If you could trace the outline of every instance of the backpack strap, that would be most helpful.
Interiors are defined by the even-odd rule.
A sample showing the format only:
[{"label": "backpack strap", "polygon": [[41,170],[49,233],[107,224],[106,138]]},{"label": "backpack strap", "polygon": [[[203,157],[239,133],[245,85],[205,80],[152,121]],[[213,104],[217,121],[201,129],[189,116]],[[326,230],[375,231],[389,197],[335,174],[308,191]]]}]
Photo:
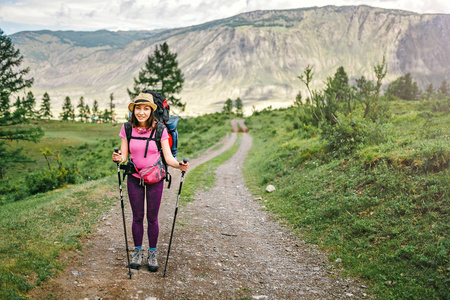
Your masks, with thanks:
[{"label": "backpack strap", "polygon": [[[147,141],[146,146],[144,157],[145,158],[147,154],[149,142],[151,140],[155,140],[156,131],[153,129],[151,133],[149,138],[141,137],[133,137],[132,134],[132,127],[129,121],[124,124],[125,126],[125,131],[127,139],[128,145],[128,152],[131,153],[130,148],[130,139],[136,139],[145,140]],[[158,151],[162,152],[161,151],[159,145],[158,150]]]},{"label": "backpack strap", "polygon": [[124,122],[125,131],[128,144],[128,151],[130,154],[130,142],[132,130],[132,126],[131,126],[130,122],[126,122],[125,124]]},{"label": "backpack strap", "polygon": [[161,122],[158,122],[156,125],[156,131],[155,140],[158,150],[159,151],[164,165],[166,169],[166,180],[168,183],[168,187],[166,188],[170,189],[171,183],[171,175],[168,171],[168,166],[165,160],[164,155],[162,151],[161,140],[162,134],[164,129],[168,127]]}]

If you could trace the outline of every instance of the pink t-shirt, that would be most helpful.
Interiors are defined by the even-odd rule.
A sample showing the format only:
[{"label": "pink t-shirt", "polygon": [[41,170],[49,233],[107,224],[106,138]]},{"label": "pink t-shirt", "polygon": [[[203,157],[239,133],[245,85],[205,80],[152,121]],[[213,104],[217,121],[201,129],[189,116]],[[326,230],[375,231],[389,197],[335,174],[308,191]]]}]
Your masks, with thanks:
[{"label": "pink t-shirt", "polygon": [[[147,156],[144,158],[145,151],[147,140],[135,139],[130,139],[129,146],[129,151],[132,159],[138,169],[141,169],[150,165],[155,164],[158,160],[160,156],[157,146],[155,141],[151,140],[148,145]],[[133,126],[131,136],[134,137],[139,137],[150,138],[151,131],[145,134],[139,134]],[[166,128],[164,128],[161,138],[161,142],[169,138],[168,133]],[[119,134],[121,138],[126,140],[125,126],[123,125]],[[138,177],[140,176],[136,174],[132,174]]]}]

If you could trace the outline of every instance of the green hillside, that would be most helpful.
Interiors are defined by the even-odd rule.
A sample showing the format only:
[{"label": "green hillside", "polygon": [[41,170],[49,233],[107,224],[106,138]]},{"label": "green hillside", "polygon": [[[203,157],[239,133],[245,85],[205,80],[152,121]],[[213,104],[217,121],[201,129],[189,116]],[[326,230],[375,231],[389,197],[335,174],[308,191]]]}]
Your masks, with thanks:
[{"label": "green hillside", "polygon": [[[290,226],[309,243],[316,244],[330,253],[331,269],[341,270],[345,275],[366,280],[370,291],[380,299],[447,299],[450,295],[450,252],[450,199],[449,195],[450,177],[448,165],[450,157],[450,101],[400,101],[390,102],[389,119],[383,122],[364,122],[354,114],[348,125],[341,121],[341,133],[349,128],[355,135],[326,137],[323,128],[308,131],[298,123],[298,106],[274,111],[266,110],[254,114],[246,122],[254,139],[254,145],[246,163],[245,174],[252,191],[262,197],[262,204],[283,222]],[[265,188],[269,183],[277,187],[274,193],[266,193]],[[363,133],[362,139],[358,139],[358,130]]]}]

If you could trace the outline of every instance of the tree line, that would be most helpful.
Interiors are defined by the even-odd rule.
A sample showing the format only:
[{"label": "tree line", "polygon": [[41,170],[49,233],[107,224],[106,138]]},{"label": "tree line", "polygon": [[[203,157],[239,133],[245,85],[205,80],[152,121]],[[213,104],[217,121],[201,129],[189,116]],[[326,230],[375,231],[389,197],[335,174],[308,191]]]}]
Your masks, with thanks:
[{"label": "tree line", "polygon": [[[86,102],[83,96],[80,97],[77,107],[73,105],[70,97],[66,96],[62,107],[62,111],[59,115],[59,118],[63,121],[75,121],[77,120],[81,122],[115,122],[115,114],[114,110],[115,106],[113,92],[110,95],[109,107],[104,109],[103,111],[99,109],[99,105],[97,100],[94,100],[92,110]],[[20,115],[23,117],[34,120],[48,120],[54,118],[54,116],[51,110],[51,100],[49,95],[46,91],[43,95],[39,109],[36,109],[36,99],[32,91],[28,91],[25,96],[22,97],[18,96],[15,103],[13,105],[16,115]]]}]

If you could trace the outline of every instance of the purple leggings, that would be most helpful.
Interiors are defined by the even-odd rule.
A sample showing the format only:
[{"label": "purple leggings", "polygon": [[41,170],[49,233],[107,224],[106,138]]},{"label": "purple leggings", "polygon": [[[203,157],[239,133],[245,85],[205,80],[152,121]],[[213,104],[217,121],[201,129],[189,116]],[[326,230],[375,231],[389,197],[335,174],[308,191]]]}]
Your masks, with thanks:
[{"label": "purple leggings", "polygon": [[145,197],[147,200],[147,215],[148,229],[147,231],[150,248],[156,248],[159,233],[158,216],[162,196],[164,180],[154,184],[145,184],[145,187],[140,184],[140,179],[130,175],[127,178],[127,185],[129,200],[131,205],[133,216],[132,229],[132,233],[135,247],[142,246],[144,230],[144,224],[143,226],[145,211]]}]

